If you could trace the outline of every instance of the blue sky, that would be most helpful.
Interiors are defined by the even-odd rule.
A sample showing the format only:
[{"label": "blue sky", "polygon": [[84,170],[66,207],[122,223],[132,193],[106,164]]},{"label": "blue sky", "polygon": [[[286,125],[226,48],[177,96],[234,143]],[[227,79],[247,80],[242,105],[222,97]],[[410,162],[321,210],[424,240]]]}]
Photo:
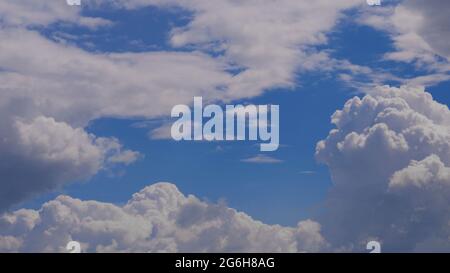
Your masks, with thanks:
[{"label": "blue sky", "polygon": [[[67,240],[77,240],[87,252],[120,251],[130,252],[163,251],[229,251],[242,252],[365,251],[365,243],[370,240],[381,241],[385,251],[446,251],[450,250],[450,94],[449,3],[437,0],[382,1],[382,6],[368,6],[365,0],[318,1],[284,0],[196,0],[82,0],[81,7],[69,6],[63,1],[5,0],[0,3],[0,191],[0,251],[64,251]],[[179,104],[192,104],[196,96],[220,105],[231,104],[280,105],[280,148],[273,152],[261,152],[258,141],[174,141],[164,132],[176,120],[170,118],[172,108]]]},{"label": "blue sky", "polygon": [[[25,204],[24,207],[36,207],[62,193],[81,199],[96,200],[120,204],[127,201],[132,194],[150,184],[161,181],[169,181],[176,184],[182,192],[192,194],[210,202],[225,201],[229,206],[245,212],[257,219],[269,224],[295,225],[300,219],[315,218],[321,212],[323,201],[332,183],[327,167],[317,163],[314,156],[316,143],[327,136],[333,126],[330,122],[330,116],[350,98],[362,93],[337,79],[337,72],[327,73],[308,72],[296,75],[297,86],[293,88],[279,88],[263,95],[236,103],[269,104],[279,104],[281,111],[280,133],[282,148],[268,155],[284,161],[276,164],[257,164],[245,163],[240,160],[260,154],[259,149],[255,142],[176,142],[172,140],[151,140],[148,132],[162,123],[157,120],[127,119],[103,118],[93,121],[86,130],[98,136],[117,137],[126,147],[139,152],[144,156],[132,165],[101,172],[87,182],[68,186],[63,191],[55,192]],[[96,53],[189,50],[185,49],[174,49],[168,42],[170,30],[176,26],[182,26],[188,22],[190,14],[181,10],[168,10],[152,7],[129,11],[120,10],[84,11],[85,15],[102,17],[114,21],[115,25],[106,29],[94,30],[61,24],[56,24],[39,30],[49,38],[62,31],[67,34],[77,36],[73,42],[79,47]],[[368,26],[355,24],[350,18],[346,18],[329,35],[328,45],[318,46],[317,50],[331,50],[331,56],[340,59],[346,59],[355,64],[388,70],[395,70],[404,77],[414,77],[422,74],[410,65],[381,60],[382,55],[394,49],[388,34]],[[439,102],[449,105],[448,83],[442,83],[429,89]],[[143,122],[147,124],[142,129],[135,125]]]}]

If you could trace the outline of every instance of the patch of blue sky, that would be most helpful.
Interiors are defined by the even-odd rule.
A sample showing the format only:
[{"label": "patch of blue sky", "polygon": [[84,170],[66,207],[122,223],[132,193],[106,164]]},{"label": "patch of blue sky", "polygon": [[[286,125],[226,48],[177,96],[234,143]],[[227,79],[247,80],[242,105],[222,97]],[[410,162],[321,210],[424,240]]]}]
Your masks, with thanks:
[{"label": "patch of blue sky", "polygon": [[43,35],[53,40],[64,39],[80,48],[90,52],[145,52],[150,51],[175,50],[170,46],[169,39],[169,34],[172,28],[186,25],[189,20],[189,13],[178,9],[162,9],[155,7],[146,7],[141,9],[129,10],[105,8],[106,9],[83,9],[82,15],[89,17],[98,17],[114,22],[110,25],[96,28],[87,28],[82,26],[71,24],[58,22],[44,28],[35,28]]}]

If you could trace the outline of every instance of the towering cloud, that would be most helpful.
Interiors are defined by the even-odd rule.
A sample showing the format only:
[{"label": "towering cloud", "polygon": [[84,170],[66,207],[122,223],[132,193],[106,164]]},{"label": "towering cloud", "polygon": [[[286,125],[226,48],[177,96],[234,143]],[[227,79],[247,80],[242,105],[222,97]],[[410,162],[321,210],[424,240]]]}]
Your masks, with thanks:
[{"label": "towering cloud", "polygon": [[324,227],[324,234],[334,246],[364,243],[370,238],[377,238],[382,241],[385,251],[413,251],[450,250],[450,213],[450,181],[449,177],[450,155],[450,111],[446,106],[434,101],[430,94],[421,89],[404,87],[400,88],[382,87],[361,99],[356,97],[348,101],[343,109],[336,112],[331,119],[336,126],[325,140],[318,143],[316,153],[318,160],[329,165],[334,185],[327,203],[326,213],[321,221]]}]

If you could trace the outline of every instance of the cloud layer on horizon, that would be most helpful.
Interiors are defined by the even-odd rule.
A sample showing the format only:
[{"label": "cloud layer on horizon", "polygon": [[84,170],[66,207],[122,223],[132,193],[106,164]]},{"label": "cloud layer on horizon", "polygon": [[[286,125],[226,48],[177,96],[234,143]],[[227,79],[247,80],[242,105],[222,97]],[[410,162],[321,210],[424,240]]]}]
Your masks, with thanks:
[{"label": "cloud layer on horizon", "polygon": [[40,210],[20,210],[0,216],[0,252],[66,252],[65,248],[67,243],[72,240],[80,241],[84,252],[282,252],[317,251],[328,246],[320,233],[320,225],[310,220],[302,221],[294,228],[265,224],[255,220],[246,214],[227,207],[222,204],[212,204],[201,201],[192,195],[186,196],[179,192],[175,185],[168,183],[157,183],[138,192],[123,206],[93,201],[83,201],[66,196],[60,196],[53,200],[44,204]]}]

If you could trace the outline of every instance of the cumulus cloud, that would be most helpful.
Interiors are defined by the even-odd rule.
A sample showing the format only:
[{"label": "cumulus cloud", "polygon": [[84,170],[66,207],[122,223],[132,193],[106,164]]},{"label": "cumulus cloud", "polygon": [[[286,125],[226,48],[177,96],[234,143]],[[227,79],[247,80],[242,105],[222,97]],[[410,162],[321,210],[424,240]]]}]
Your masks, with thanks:
[{"label": "cumulus cloud", "polygon": [[336,111],[331,120],[336,125],[327,138],[317,144],[316,155],[318,160],[328,165],[334,183],[326,205],[326,213],[320,221],[323,225],[325,237],[335,246],[344,245],[350,248],[366,242],[368,238],[376,238],[382,242],[385,251],[437,251],[450,249],[450,216],[449,212],[450,202],[448,169],[450,165],[450,112],[448,107],[433,100],[432,96],[422,89],[405,87],[400,88],[382,87],[361,99],[356,97],[348,101],[342,110]]},{"label": "cumulus cloud", "polygon": [[320,232],[320,225],[310,220],[302,221],[294,228],[265,224],[255,220],[243,213],[219,204],[206,203],[191,195],[185,196],[171,183],[159,183],[145,188],[136,194],[123,206],[93,201],[83,201],[66,196],[61,196],[43,205],[40,210],[20,210],[0,216],[0,252],[65,252],[65,245],[71,240],[80,241],[84,252],[172,252],[176,251],[203,252],[283,252],[316,251],[328,247]]},{"label": "cumulus cloud", "polygon": [[6,130],[0,134],[2,138],[0,146],[2,152],[0,156],[0,175],[2,179],[0,186],[0,210],[4,210],[10,206],[31,197],[56,189],[75,181],[83,181],[94,175],[103,168],[116,164],[129,164],[137,159],[138,153],[124,149],[116,139],[110,138],[98,138],[85,132],[83,128],[74,128],[63,122],[57,122],[52,118],[39,116],[31,120],[15,119],[12,124],[6,124],[2,128]]},{"label": "cumulus cloud", "polygon": [[389,188],[394,190],[409,189],[422,189],[426,188],[439,190],[443,189],[447,190],[450,182],[450,168],[446,167],[437,155],[433,154],[421,161],[417,161],[413,160],[408,167],[396,172],[391,179],[389,184]]},{"label": "cumulus cloud", "polygon": [[406,0],[396,5],[387,5],[386,7],[362,13],[360,20],[365,24],[378,28],[389,33],[394,43],[395,51],[389,52],[385,55],[386,59],[390,60],[413,63],[419,67],[425,69],[428,75],[421,76],[416,78],[410,79],[409,84],[413,84],[432,85],[450,79],[450,47],[448,42],[448,38],[450,34],[450,20],[448,15],[450,8],[450,3],[447,1],[433,0],[428,1],[412,0]]}]

